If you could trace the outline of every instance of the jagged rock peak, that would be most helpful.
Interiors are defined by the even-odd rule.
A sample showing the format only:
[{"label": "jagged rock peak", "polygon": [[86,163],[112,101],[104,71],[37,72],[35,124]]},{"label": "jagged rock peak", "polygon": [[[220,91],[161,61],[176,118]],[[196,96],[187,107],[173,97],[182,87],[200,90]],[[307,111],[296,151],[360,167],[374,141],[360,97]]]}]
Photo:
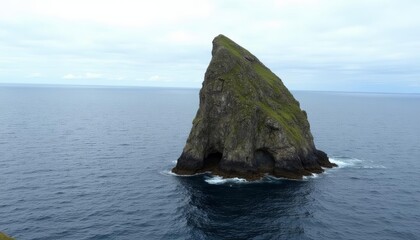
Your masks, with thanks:
[{"label": "jagged rock peak", "polygon": [[323,171],[321,167],[333,167],[325,153],[316,149],[314,143],[306,113],[300,109],[299,104],[277,76],[247,50],[223,35],[218,35],[213,41],[212,58],[206,72],[200,94],[200,104],[189,137],[176,166],[173,171],[179,174],[191,174],[207,171],[226,177],[243,177],[249,179],[256,179],[268,174],[280,177],[297,178],[314,173],[319,173]]}]

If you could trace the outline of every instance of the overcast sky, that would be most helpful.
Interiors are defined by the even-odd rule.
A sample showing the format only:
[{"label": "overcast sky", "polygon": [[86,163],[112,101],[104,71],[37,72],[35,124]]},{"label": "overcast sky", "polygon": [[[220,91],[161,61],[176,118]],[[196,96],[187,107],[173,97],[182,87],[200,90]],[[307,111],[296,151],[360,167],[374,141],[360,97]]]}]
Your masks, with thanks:
[{"label": "overcast sky", "polygon": [[156,86],[200,88],[204,74],[211,57],[211,42],[214,37],[222,33],[249,50],[282,79],[291,90],[320,90],[386,92],[420,92],[420,0],[387,0],[343,1],[318,0],[238,1],[214,1],[184,0],[171,1],[153,0],[149,1],[121,0],[0,0],[0,83],[27,83]]}]

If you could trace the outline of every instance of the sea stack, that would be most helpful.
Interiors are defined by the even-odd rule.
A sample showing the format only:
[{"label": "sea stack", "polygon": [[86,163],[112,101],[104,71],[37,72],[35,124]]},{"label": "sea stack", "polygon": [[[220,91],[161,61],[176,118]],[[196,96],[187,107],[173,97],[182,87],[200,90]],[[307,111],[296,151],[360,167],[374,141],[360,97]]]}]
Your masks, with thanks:
[{"label": "sea stack", "polygon": [[306,112],[301,110],[298,102],[275,74],[262,63],[251,53],[222,34],[213,39],[212,59],[206,71],[200,94],[200,104],[188,139],[181,155],[173,172],[182,175],[188,175],[208,171],[224,177],[241,177],[249,180],[258,179],[266,175],[295,179],[299,179],[306,175],[323,172],[323,168],[330,168],[336,165],[330,162],[326,154],[315,147]]}]

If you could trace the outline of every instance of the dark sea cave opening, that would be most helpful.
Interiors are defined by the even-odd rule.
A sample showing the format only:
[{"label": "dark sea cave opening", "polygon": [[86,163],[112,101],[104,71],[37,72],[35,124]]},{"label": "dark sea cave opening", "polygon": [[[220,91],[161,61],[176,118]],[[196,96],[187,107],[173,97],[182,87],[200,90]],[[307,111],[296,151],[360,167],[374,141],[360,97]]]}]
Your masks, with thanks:
[{"label": "dark sea cave opening", "polygon": [[254,158],[255,164],[259,171],[262,172],[268,173],[272,173],[274,169],[274,165],[275,161],[274,158],[271,153],[270,153],[265,149],[257,149],[254,154]]},{"label": "dark sea cave opening", "polygon": [[204,158],[203,165],[203,169],[212,169],[217,168],[223,156],[223,154],[219,152],[213,152],[209,154]]}]

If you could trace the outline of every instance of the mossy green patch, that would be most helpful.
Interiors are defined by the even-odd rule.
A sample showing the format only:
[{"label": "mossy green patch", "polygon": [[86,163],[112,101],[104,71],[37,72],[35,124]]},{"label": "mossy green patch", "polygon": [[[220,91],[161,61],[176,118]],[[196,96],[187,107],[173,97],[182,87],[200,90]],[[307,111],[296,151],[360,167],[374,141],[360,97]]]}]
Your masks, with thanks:
[{"label": "mossy green patch", "polygon": [[[279,78],[267,68],[259,63],[253,63],[252,67],[248,67],[237,65],[222,76],[226,81],[227,87],[230,88],[241,106],[240,110],[242,116],[249,116],[254,113],[257,106],[272,119],[278,122],[290,139],[297,144],[303,144],[305,141],[304,135],[300,126],[306,121],[306,119],[290,92],[285,87]],[[274,92],[271,96],[258,96],[257,92],[261,89],[267,90],[267,86],[269,91]],[[289,99],[289,101],[283,101],[280,99]],[[261,128],[263,126],[260,125],[255,127]],[[258,79],[254,79],[256,75]],[[283,97],[282,95],[287,95]]]},{"label": "mossy green patch", "polygon": [[244,55],[251,55],[251,53],[237,44],[235,42],[223,35],[220,35],[214,39],[217,45],[222,46],[225,48],[233,55],[240,58],[243,58]]},{"label": "mossy green patch", "polygon": [[275,75],[268,69],[262,65],[258,63],[257,63],[253,65],[253,66],[255,70],[261,77],[263,79],[272,87],[274,88],[278,88],[280,83],[281,83],[279,78]]},{"label": "mossy green patch", "polygon": [[272,90],[278,94],[282,95],[286,95],[286,97],[290,99],[294,99],[291,93],[290,93],[282,82],[280,78],[275,75],[272,71],[260,63],[258,62],[253,64],[253,67],[256,73],[264,80],[265,80],[272,89]]},{"label": "mossy green patch", "polygon": [[296,111],[300,109],[296,109],[292,106],[285,106],[281,109],[283,110],[277,111],[273,110],[273,108],[266,104],[262,102],[258,102],[257,105],[271,118],[277,121],[282,126],[285,131],[286,134],[297,144],[302,144],[304,141],[304,139],[302,131],[299,127],[298,124],[299,124],[296,120],[296,114],[300,114]]},{"label": "mossy green patch", "polygon": [[0,240],[14,240],[14,238],[12,238],[1,232],[0,233]]}]

